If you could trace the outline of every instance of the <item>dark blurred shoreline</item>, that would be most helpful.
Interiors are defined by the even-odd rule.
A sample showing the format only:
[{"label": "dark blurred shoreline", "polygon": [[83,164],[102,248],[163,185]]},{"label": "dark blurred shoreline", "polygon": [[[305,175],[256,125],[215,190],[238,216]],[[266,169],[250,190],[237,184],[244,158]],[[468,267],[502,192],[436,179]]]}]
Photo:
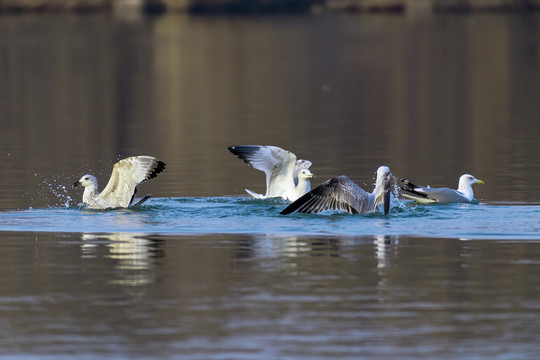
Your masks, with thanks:
[{"label": "dark blurred shoreline", "polygon": [[67,13],[136,13],[159,14],[174,12],[201,14],[251,14],[337,12],[394,13],[417,12],[527,12],[540,10],[540,0],[0,0],[0,13],[6,14],[33,13],[48,13],[52,12]]}]

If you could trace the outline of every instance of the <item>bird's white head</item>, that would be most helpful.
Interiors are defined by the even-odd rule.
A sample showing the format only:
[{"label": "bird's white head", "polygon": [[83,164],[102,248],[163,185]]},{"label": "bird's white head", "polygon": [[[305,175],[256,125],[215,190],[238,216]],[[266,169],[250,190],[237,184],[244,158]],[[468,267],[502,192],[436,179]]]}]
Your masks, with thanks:
[{"label": "bird's white head", "polygon": [[377,171],[377,178],[376,182],[377,184],[381,182],[386,179],[390,180],[389,179],[391,174],[390,170],[388,166],[380,166]]},{"label": "bird's white head", "polygon": [[475,184],[483,184],[485,183],[481,180],[477,179],[473,176],[469,174],[465,174],[460,177],[459,182],[458,191],[460,192],[470,201],[474,198],[474,194],[472,189],[472,185]]},{"label": "bird's white head", "polygon": [[298,174],[298,178],[305,179],[313,178],[314,176],[314,175],[310,170],[306,169],[302,169]]},{"label": "bird's white head", "polygon": [[79,185],[81,185],[86,188],[86,187],[91,186],[97,187],[97,181],[96,177],[92,175],[87,174],[83,176],[82,176],[80,180],[74,183],[73,186],[76,187]]},{"label": "bird's white head", "polygon": [[459,180],[459,186],[461,189],[462,185],[464,186],[470,186],[477,183],[480,184],[484,184],[484,181],[477,179],[473,176],[469,174],[465,174],[461,176]]}]

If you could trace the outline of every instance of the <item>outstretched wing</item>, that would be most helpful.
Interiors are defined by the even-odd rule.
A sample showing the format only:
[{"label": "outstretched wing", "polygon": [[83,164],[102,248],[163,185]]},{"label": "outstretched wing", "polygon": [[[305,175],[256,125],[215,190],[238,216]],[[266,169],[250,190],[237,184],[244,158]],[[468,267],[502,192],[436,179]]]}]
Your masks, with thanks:
[{"label": "outstretched wing", "polygon": [[324,182],[316,188],[304,195],[284,209],[281,213],[285,215],[296,211],[303,213],[316,213],[327,210],[342,211],[355,214],[368,211],[369,207],[369,194],[346,176],[342,175],[328,180]]},{"label": "outstretched wing", "polygon": [[132,201],[136,191],[137,185],[141,183],[149,180],[155,177],[166,168],[164,163],[151,156],[135,156],[129,158],[123,159],[119,161],[114,165],[110,180],[105,188],[98,196],[97,201],[107,207],[128,207]]},{"label": "outstretched wing", "polygon": [[237,146],[231,146],[227,149],[256,169],[265,172],[267,189],[265,197],[278,197],[293,190],[295,186],[293,179],[296,161],[296,155],[291,152],[275,146],[247,145],[241,145]]}]

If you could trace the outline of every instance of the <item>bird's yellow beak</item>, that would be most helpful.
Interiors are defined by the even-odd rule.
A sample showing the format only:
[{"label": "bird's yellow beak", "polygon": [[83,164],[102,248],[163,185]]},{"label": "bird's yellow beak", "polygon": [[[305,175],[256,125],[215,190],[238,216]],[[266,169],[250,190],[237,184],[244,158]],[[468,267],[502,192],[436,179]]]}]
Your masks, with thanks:
[{"label": "bird's yellow beak", "polygon": [[475,183],[482,184],[484,184],[484,181],[479,179],[476,179]]}]

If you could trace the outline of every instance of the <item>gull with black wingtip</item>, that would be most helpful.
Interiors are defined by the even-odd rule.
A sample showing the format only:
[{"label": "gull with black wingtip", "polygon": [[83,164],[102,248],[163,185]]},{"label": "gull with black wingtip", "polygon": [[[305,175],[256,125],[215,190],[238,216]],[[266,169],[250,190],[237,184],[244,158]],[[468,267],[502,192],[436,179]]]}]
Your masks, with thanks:
[{"label": "gull with black wingtip", "polygon": [[118,161],[114,166],[109,182],[102,192],[98,192],[98,183],[95,176],[88,174],[81,177],[81,179],[73,184],[74,188],[81,184],[84,188],[83,199],[83,203],[92,208],[96,209],[119,208],[123,208],[140,205],[150,198],[149,194],[134,204],[132,204],[135,196],[138,185],[155,177],[166,168],[164,163],[151,156],[135,156]]},{"label": "gull with black wingtip", "polygon": [[246,188],[246,192],[255,198],[261,199],[281,197],[285,200],[294,201],[307,192],[311,190],[310,179],[314,177],[308,168],[313,164],[307,160],[298,159],[294,153],[275,146],[249,145],[239,145],[237,146],[231,146],[227,149],[248,164],[258,170],[265,172],[266,176],[266,195],[258,194]]},{"label": "gull with black wingtip", "polygon": [[294,212],[307,213],[317,213],[328,210],[347,212],[354,214],[380,211],[384,214],[388,214],[390,208],[391,196],[390,186],[391,180],[391,173],[389,167],[385,166],[380,166],[377,171],[376,183],[373,192],[369,193],[364,190],[345,175],[338,176],[326,181],[291,204],[280,213],[284,215]]},{"label": "gull with black wingtip", "polygon": [[473,184],[484,184],[484,181],[480,180],[469,174],[465,174],[460,177],[458,188],[457,190],[444,187],[436,188],[432,188],[428,186],[418,186],[405,179],[400,179],[403,185],[400,187],[402,191],[401,195],[422,204],[441,203],[462,203],[471,202],[474,198],[474,193],[472,187]]}]

